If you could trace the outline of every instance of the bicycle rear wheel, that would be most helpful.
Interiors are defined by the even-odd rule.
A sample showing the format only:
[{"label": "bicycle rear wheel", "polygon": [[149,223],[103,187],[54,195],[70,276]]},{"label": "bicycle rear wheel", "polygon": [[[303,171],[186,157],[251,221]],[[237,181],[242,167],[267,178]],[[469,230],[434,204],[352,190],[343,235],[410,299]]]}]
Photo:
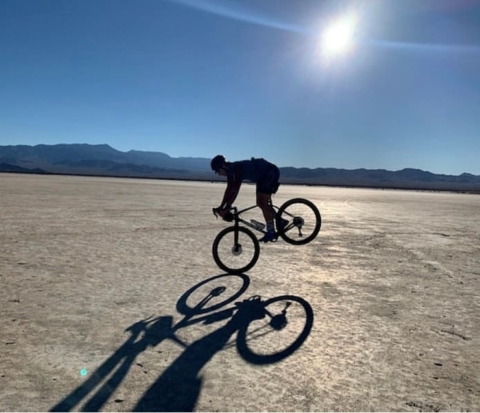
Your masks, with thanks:
[{"label": "bicycle rear wheel", "polygon": [[259,242],[253,233],[249,230],[243,227],[230,227],[221,231],[217,236],[214,241],[212,248],[213,257],[218,267],[228,273],[233,274],[243,273],[251,269],[256,263],[259,257],[260,249]]},{"label": "bicycle rear wheel", "polygon": [[[302,245],[310,242],[315,239],[319,232],[321,227],[321,216],[319,210],[311,201],[301,198],[294,198],[284,203],[279,209],[276,215],[276,223],[278,231],[280,237],[288,243],[295,245]],[[282,229],[282,222],[285,224]]]}]

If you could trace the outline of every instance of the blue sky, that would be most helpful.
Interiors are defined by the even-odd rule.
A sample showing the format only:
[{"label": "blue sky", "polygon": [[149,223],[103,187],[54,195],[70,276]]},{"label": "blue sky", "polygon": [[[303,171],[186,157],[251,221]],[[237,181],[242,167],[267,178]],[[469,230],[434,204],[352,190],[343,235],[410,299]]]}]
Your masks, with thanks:
[{"label": "blue sky", "polygon": [[[0,0],[0,145],[74,143],[106,143],[123,152],[131,149],[164,152],[172,156],[211,157],[220,152],[231,160],[263,156],[280,166],[354,168],[399,170],[408,167],[455,175],[466,172],[480,175],[480,0],[367,0],[363,1],[276,0]],[[358,16],[352,53],[327,59],[321,54],[320,36],[333,19],[351,12]]]}]

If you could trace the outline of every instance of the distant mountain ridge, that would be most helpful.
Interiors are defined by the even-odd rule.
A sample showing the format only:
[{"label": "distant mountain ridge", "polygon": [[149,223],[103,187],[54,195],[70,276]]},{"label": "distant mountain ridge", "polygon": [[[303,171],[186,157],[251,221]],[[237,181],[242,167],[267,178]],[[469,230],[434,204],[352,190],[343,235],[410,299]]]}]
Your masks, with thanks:
[{"label": "distant mountain ridge", "polygon": [[[210,172],[210,159],[186,157],[173,158],[164,153],[132,150],[125,152],[117,150],[106,144],[95,145],[85,144],[68,144],[46,145],[42,144],[34,146],[23,145],[9,146],[0,146],[0,172],[45,173],[114,176],[173,179],[204,180],[224,180]],[[466,173],[457,176],[436,174],[418,169],[408,168],[398,171],[358,169],[351,170],[331,168],[307,168],[281,167],[281,182],[295,184],[393,188],[470,191],[480,191],[480,176]]]}]

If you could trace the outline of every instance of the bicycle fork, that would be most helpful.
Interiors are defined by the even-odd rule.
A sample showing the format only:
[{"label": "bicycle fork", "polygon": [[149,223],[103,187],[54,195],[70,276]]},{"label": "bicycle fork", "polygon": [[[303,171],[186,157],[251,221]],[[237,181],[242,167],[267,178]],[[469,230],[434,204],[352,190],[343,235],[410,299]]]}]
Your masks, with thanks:
[{"label": "bicycle fork", "polygon": [[234,233],[234,244],[232,248],[232,252],[234,255],[238,255],[241,254],[242,250],[242,247],[240,243],[239,245],[239,232],[238,227],[239,229],[239,224],[238,217],[236,217],[234,227],[235,228]]}]

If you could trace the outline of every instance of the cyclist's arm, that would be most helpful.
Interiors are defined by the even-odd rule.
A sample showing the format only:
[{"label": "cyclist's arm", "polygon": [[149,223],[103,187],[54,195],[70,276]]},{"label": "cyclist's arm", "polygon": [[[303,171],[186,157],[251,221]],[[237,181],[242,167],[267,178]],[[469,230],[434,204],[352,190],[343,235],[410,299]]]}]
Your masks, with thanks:
[{"label": "cyclist's arm", "polygon": [[233,175],[228,175],[227,180],[227,187],[225,191],[224,196],[220,208],[223,209],[228,209],[231,207],[237,196],[243,179],[243,175],[241,165],[236,165]]}]

